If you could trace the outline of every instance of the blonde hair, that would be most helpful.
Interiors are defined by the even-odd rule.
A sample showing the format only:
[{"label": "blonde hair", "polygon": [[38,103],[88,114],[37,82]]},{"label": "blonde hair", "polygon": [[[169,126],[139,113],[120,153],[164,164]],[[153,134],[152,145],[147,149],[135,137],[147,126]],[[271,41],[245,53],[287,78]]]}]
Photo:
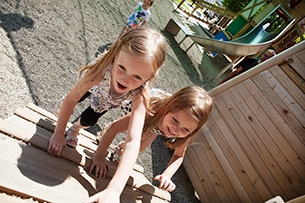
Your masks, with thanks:
[{"label": "blonde hair", "polygon": [[193,117],[198,123],[197,127],[194,131],[184,138],[177,138],[175,142],[166,141],[165,144],[168,147],[172,149],[176,148],[180,146],[197,134],[200,129],[202,129],[208,118],[212,109],[213,105],[213,100],[209,95],[203,88],[196,86],[189,86],[181,89],[171,96],[159,98],[155,97],[151,97],[150,102],[150,114],[146,118],[143,130],[143,139],[151,133],[151,129],[155,127],[158,123],[158,122],[163,120],[164,116],[170,112],[176,112],[182,110],[188,110]]},{"label": "blonde hair", "polygon": [[[100,75],[109,64],[113,63],[114,59],[120,51],[124,48],[129,51],[133,54],[138,57],[144,57],[150,59],[153,68],[151,76],[148,81],[151,82],[157,74],[159,69],[163,64],[165,60],[166,50],[166,40],[164,36],[159,32],[153,29],[144,27],[140,27],[138,28],[132,29],[125,33],[116,40],[107,52],[101,54],[95,63],[83,66],[80,71],[80,75],[85,75],[81,79],[81,87],[86,83],[94,81],[98,75]],[[144,95],[147,101],[148,95]],[[82,94],[86,93],[80,90]]]}]

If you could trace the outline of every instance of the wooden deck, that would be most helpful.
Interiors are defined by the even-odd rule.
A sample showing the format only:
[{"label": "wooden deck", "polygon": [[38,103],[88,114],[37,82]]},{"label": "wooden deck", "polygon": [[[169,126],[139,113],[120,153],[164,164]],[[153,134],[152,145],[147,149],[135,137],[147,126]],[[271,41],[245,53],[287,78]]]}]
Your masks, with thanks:
[{"label": "wooden deck", "polygon": [[206,127],[196,138],[195,142],[188,148],[184,165],[195,189],[199,195],[202,202],[235,202],[264,202],[278,195],[285,201],[305,195],[305,74],[305,43],[303,42],[248,71],[244,74],[210,91],[215,100],[215,105]]},{"label": "wooden deck", "polygon": [[[62,151],[62,157],[56,157],[49,155],[46,151],[48,145],[48,141],[54,129],[57,118],[52,114],[30,103],[25,109],[17,109],[14,115],[4,120],[0,118],[0,163],[1,167],[0,180],[0,202],[28,202],[32,200],[34,202],[81,202],[87,199],[91,195],[105,188],[115,171],[116,165],[109,161],[110,167],[107,178],[101,179],[96,178],[86,170],[90,166],[94,151],[97,147],[94,135],[86,131],[82,131],[79,139],[81,145],[74,149],[67,147]],[[170,194],[152,185],[143,175],[143,168],[136,164],[121,196],[121,202],[129,203],[136,202],[151,202],[162,203],[170,201]]]}]

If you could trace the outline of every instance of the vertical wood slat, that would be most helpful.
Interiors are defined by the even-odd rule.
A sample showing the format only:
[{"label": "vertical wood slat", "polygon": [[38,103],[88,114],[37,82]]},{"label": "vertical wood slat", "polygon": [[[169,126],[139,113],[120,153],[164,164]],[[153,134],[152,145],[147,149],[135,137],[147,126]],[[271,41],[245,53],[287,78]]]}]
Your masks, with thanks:
[{"label": "vertical wood slat", "polygon": [[231,171],[230,165],[221,166],[217,158],[216,154],[223,154],[222,149],[220,149],[216,141],[210,136],[211,132],[206,128],[206,137],[198,137],[198,143],[204,151],[199,151],[198,146],[195,150],[198,157],[205,157],[200,160],[203,160],[202,164],[205,169],[209,175],[210,179],[209,179],[213,184],[216,190],[216,194],[209,193],[213,200],[215,195],[219,196],[219,202],[228,202],[229,200],[233,202],[239,199],[232,185],[236,185],[240,186],[240,182],[236,181],[236,177],[230,181],[226,174],[221,171],[224,166],[225,170]]},{"label": "vertical wood slat", "polygon": [[[305,131],[304,126],[304,121],[300,121],[305,119],[304,108],[300,107],[296,101],[291,97],[289,101],[284,101],[290,97],[286,91],[285,94],[281,94],[285,91],[282,87],[280,90],[276,91],[276,86],[279,86],[279,84],[274,84],[270,78],[263,75],[263,80],[258,77],[254,77],[256,81],[260,81],[257,84],[260,89],[268,89],[270,90],[263,93],[268,96],[269,102],[273,105],[266,109],[270,110],[273,109],[278,112],[279,116],[275,119],[280,119],[283,124],[277,126],[283,135],[291,135],[284,138],[289,141],[290,144],[292,144],[294,149],[297,153],[301,160],[305,163],[304,142]],[[305,95],[302,93],[304,101],[305,99]],[[264,84],[264,80],[267,81]],[[264,74],[269,74],[268,72]]]},{"label": "vertical wood slat", "polygon": [[[285,175],[285,171],[288,171],[292,173],[293,169],[290,164],[286,160],[287,154],[286,150],[293,154],[292,150],[283,137],[280,132],[277,128],[278,125],[282,125],[285,124],[278,121],[279,116],[276,112],[272,112],[274,116],[273,117],[269,117],[265,110],[270,111],[274,109],[268,108],[264,109],[265,106],[269,106],[267,102],[261,105],[252,99],[248,99],[247,103],[250,109],[253,113],[252,119],[259,121],[261,126],[264,130],[261,138],[263,142],[266,137],[270,137],[270,141],[275,143],[271,149],[270,154],[271,152],[276,161],[280,165],[285,165],[285,168],[281,167],[278,171],[277,177],[275,178],[281,187],[285,186],[285,190],[283,190],[284,194],[287,195],[287,198],[291,198],[297,194],[296,190],[291,186],[290,181]],[[238,91],[245,89],[245,86],[249,87],[249,84],[245,85],[241,84],[243,85],[238,85]],[[251,94],[250,93],[243,95],[246,98],[251,98]],[[263,94],[256,97],[262,99],[263,98]],[[284,154],[279,148],[285,148]],[[254,95],[256,94],[260,93],[256,91]],[[277,124],[274,124],[274,121],[277,121]],[[282,176],[285,178],[278,178]],[[252,122],[250,119],[250,123]]]},{"label": "vertical wood slat", "polygon": [[[305,107],[304,94],[301,93],[295,98],[299,100],[298,101],[294,99],[294,98],[290,92],[290,87],[286,86],[286,82],[283,87],[283,85],[280,81],[275,78],[273,74],[278,75],[282,74],[280,73],[283,71],[279,68],[274,67],[269,70],[271,71],[262,72],[262,76],[268,85],[272,88],[272,92],[273,92],[278,95],[278,97],[286,106],[287,111],[291,111],[291,115],[292,113],[299,121],[302,125],[305,125],[303,110]],[[284,112],[280,112],[283,113],[287,113],[285,110]]]},{"label": "vertical wood slat", "polygon": [[[214,128],[217,133],[220,133],[215,125],[211,125],[206,131],[206,136],[200,136],[199,138],[202,142],[208,146],[210,146],[205,152],[209,161],[213,167],[211,170],[211,174],[213,171],[213,175],[218,177],[218,183],[223,187],[231,202],[236,202],[240,201],[239,196],[243,196],[246,200],[248,197],[246,193],[242,187],[241,188],[241,183],[237,177],[233,174],[233,169],[227,160],[224,155],[223,149],[219,146],[217,142],[213,136],[212,131]],[[220,193],[221,202],[225,202],[225,197],[222,196],[222,193]]]},{"label": "vertical wood slat", "polygon": [[[227,108],[223,108],[221,111],[226,113],[225,119],[229,126],[233,126],[237,124],[240,126],[230,129],[235,136],[239,143],[243,148],[244,153],[246,154],[249,159],[255,166],[257,172],[260,172],[260,176],[263,180],[268,179],[271,181],[275,181],[272,175],[269,170],[274,170],[268,166],[275,165],[275,162],[271,156],[262,156],[262,154],[269,155],[267,147],[263,147],[263,143],[261,139],[256,135],[255,128],[260,128],[259,124],[255,123],[252,113],[248,108],[242,107],[240,101],[243,99],[239,96],[234,94],[234,98],[230,98],[230,91],[229,93],[225,93],[220,97],[223,102],[227,105]],[[277,191],[281,191],[280,187],[276,184],[271,184],[269,185],[265,183],[269,189],[260,194],[265,198],[271,194],[269,190]],[[247,121],[248,119],[252,120],[252,127]],[[233,117],[227,117],[230,112]],[[263,163],[265,162],[269,163],[266,165]],[[247,114],[249,116],[243,116]],[[269,191],[269,193],[265,192]]]},{"label": "vertical wood slat", "polygon": [[304,60],[305,56],[305,50],[301,51],[295,55],[292,56],[287,58],[288,59],[285,59],[288,64],[293,67],[300,76],[304,79],[305,77],[305,69],[304,64],[305,64]]},{"label": "vertical wood slat", "polygon": [[[243,127],[241,126],[235,126],[233,129],[231,123],[235,124],[233,116],[227,111],[223,111],[227,109],[226,102],[230,99],[229,95],[223,94],[216,99],[217,107],[217,111],[219,115],[223,120],[218,121],[219,128],[223,131],[223,137],[229,145],[234,154],[234,159],[238,159],[236,161],[235,172],[238,177],[243,178],[241,181],[252,201],[259,202],[263,202],[263,197],[268,196],[268,191],[267,187],[263,184],[261,179],[258,174],[251,165],[252,165],[250,161],[247,157],[247,154],[245,153],[243,143],[240,143],[239,137],[235,135],[235,131],[239,131],[238,135],[243,133],[239,130]],[[235,104],[233,104],[236,108],[241,105],[238,103],[245,103],[241,97],[239,101],[235,96]],[[254,183],[257,187],[251,187]],[[242,122],[241,124],[235,123],[242,126]],[[219,126],[222,122],[224,123]]]},{"label": "vertical wood slat", "polygon": [[303,93],[304,95],[305,91],[305,82],[303,78],[301,78],[299,74],[290,66],[286,63],[280,65],[281,68],[292,81],[293,82],[294,82],[297,87],[298,85],[298,87]]},{"label": "vertical wood slat", "polygon": [[[197,188],[201,188],[202,189],[197,191],[197,192],[201,199],[201,196],[205,196],[206,199],[211,202],[212,200],[210,196],[210,194],[214,194],[215,192],[215,190],[212,185],[210,181],[207,173],[206,170],[201,170],[201,168],[202,166],[198,164],[194,164],[191,162],[189,161],[195,158],[197,159],[198,158],[196,153],[192,148],[186,156],[187,158],[185,163],[187,167],[186,166],[186,170],[189,170],[190,167],[194,174],[194,176],[189,178],[195,178],[195,179],[191,181],[193,182],[197,185],[193,185]],[[218,199],[218,195],[214,198]]]},{"label": "vertical wood slat", "polygon": [[[286,97],[286,94],[289,92],[291,99],[288,101],[284,100],[288,108],[293,112],[291,116],[289,115],[291,114],[284,114],[285,116],[283,117],[288,124],[295,133],[295,134],[299,135],[299,137],[302,143],[305,144],[305,128],[304,130],[305,116],[304,112],[305,106],[305,93],[300,90],[297,86],[284,72],[277,69],[276,69],[271,68],[270,71],[278,80],[283,86],[285,89],[285,94],[283,89],[279,92],[282,97]],[[298,120],[293,120],[291,119],[295,118]],[[296,105],[300,105],[296,107],[295,108]]]},{"label": "vertical wood slat", "polygon": [[[222,119],[222,115],[219,114],[218,109],[217,110],[212,112],[211,117],[214,121],[216,125],[214,126],[217,128],[216,133],[213,132],[214,137],[217,143],[223,151],[228,163],[232,168],[234,173],[234,176],[240,181],[240,185],[236,185],[237,187],[233,188],[240,194],[242,198],[240,199],[246,199],[248,202],[251,198],[255,198],[256,199],[260,197],[258,196],[254,197],[253,192],[248,192],[246,189],[247,185],[251,185],[251,181],[249,178],[244,172],[245,172],[243,164],[241,163],[239,158],[244,158],[243,154],[241,153],[240,152],[240,147],[238,147],[232,135],[230,131]],[[237,154],[241,156],[242,157],[237,157]],[[232,140],[229,139],[233,138]]]}]

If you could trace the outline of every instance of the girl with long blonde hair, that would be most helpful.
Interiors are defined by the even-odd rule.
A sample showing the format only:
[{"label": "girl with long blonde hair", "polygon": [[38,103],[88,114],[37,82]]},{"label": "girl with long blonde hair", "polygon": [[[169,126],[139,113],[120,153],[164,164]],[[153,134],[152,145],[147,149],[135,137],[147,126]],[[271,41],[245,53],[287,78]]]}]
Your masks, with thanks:
[{"label": "girl with long blonde hair", "polygon": [[[160,182],[159,187],[164,190],[173,191],[176,186],[171,179],[182,163],[187,146],[194,137],[203,127],[207,121],[213,106],[213,100],[203,88],[196,86],[189,86],[179,90],[174,94],[170,96],[162,91],[161,93],[151,93],[152,95],[150,101],[150,111],[147,112],[141,140],[140,152],[150,145],[157,136],[161,136],[165,139],[164,143],[168,148],[175,150],[173,154],[166,170],[161,174],[153,178]],[[102,178],[106,175],[108,168],[108,164],[105,157],[107,154],[107,150],[112,141],[118,133],[126,132],[130,119],[130,114],[127,115],[112,123],[103,131],[94,158],[90,171],[95,171],[95,176]],[[127,145],[126,141],[119,144],[116,156],[119,161],[119,165],[124,159]]]}]

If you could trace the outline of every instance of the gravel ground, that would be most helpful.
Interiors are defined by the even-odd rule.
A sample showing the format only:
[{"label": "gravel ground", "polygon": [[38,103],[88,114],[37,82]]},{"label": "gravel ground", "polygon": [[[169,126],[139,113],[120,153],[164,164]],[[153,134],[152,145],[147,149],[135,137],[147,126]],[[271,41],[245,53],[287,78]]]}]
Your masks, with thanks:
[{"label": "gravel ground", "polygon": [[[0,110],[0,118],[7,118],[19,107],[24,107],[27,103],[32,102],[49,111],[54,112],[54,107],[59,99],[68,92],[77,81],[79,67],[94,60],[97,51],[105,45],[114,41],[121,31],[126,19],[138,2],[134,0],[130,1],[89,0],[91,1],[75,0],[52,1],[48,0],[0,0],[0,83],[1,87]],[[171,93],[182,87],[193,84],[205,87],[208,91],[214,85],[208,81],[214,76],[227,61],[222,56],[212,59],[203,53],[195,46],[186,53],[183,51],[187,44],[179,47],[175,39],[163,30],[170,18],[182,19],[174,10],[174,6],[170,0],[158,0],[151,8],[152,16],[150,22],[146,25],[156,29],[163,33],[168,39],[168,48],[166,61],[153,86],[161,88]],[[162,172],[170,158],[171,152],[163,147],[162,141],[157,139],[148,149],[139,156],[138,163],[144,167],[146,177],[150,180],[156,175]],[[200,202],[194,194],[194,190],[182,165],[172,180],[177,184],[177,188],[172,194],[172,202]],[[105,125],[116,119],[121,113],[117,110],[112,110],[100,119],[97,125],[88,130],[95,133]],[[88,105],[88,100],[77,106],[70,120],[74,121],[84,108]],[[113,144],[122,140],[125,135],[119,135]]]}]

